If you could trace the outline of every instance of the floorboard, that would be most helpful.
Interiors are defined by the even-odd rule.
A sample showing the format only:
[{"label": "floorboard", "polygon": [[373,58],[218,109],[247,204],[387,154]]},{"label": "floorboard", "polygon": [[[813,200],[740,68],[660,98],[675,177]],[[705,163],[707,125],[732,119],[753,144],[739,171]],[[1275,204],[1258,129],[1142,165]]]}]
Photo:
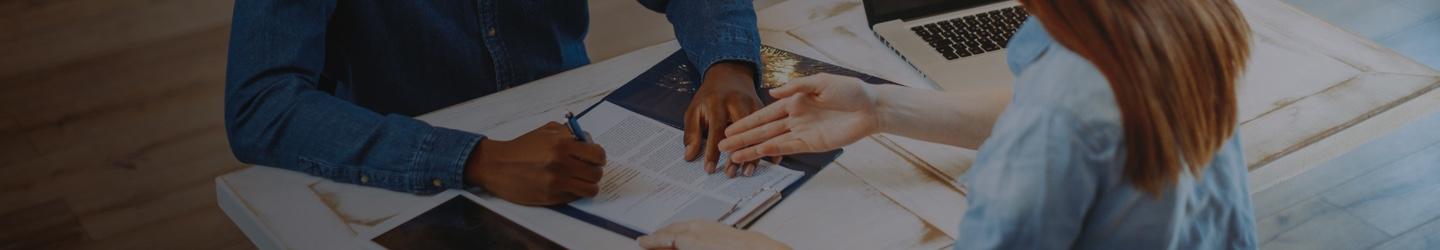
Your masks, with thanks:
[{"label": "floorboard", "polygon": [[[1380,249],[1433,249],[1440,246],[1440,217],[1440,186],[1434,180],[1440,177],[1440,129],[1440,114],[1433,114],[1377,139],[1293,178],[1264,190],[1259,190],[1253,197],[1259,233],[1265,248],[1294,249],[1361,249],[1376,246]],[[1440,68],[1440,1],[1428,0],[1286,0],[1304,10],[1433,68]]]}]

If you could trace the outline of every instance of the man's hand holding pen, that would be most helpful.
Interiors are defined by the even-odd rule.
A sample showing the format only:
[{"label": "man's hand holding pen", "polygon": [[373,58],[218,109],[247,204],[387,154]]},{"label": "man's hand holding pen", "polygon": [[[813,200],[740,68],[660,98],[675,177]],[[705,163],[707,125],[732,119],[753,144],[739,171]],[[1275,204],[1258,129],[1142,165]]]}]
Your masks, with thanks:
[{"label": "man's hand holding pen", "polygon": [[482,140],[466,162],[465,181],[471,185],[482,186],[487,192],[506,200],[525,205],[550,205],[566,203],[585,197],[593,197],[599,193],[598,184],[603,174],[602,167],[606,162],[604,150],[599,145],[579,140],[571,128],[553,121],[539,128],[510,141]]}]

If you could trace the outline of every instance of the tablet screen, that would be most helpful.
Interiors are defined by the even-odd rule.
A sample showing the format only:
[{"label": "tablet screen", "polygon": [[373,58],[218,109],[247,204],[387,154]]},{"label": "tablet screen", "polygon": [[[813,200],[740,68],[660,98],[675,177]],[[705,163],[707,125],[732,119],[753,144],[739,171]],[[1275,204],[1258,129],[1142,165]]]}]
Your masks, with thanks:
[{"label": "tablet screen", "polygon": [[372,239],[372,241],[386,248],[398,250],[411,249],[564,249],[560,245],[543,237],[464,197],[458,195],[435,207]]}]

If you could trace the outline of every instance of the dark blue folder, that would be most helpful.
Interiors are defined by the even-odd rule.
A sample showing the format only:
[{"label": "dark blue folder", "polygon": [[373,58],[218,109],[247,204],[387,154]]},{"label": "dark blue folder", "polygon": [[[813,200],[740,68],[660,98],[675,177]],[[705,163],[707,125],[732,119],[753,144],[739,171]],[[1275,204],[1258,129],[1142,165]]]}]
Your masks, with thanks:
[{"label": "dark blue folder", "polygon": [[[604,98],[610,102],[678,129],[683,129],[684,114],[698,87],[701,72],[691,64],[683,51],[677,51]],[[762,47],[761,88],[768,89],[781,86],[787,79],[824,73],[855,77],[872,84],[896,84],[889,81],[771,47]],[[781,165],[805,173],[798,180],[781,191],[782,200],[839,156],[841,149],[827,152],[785,156]],[[550,208],[562,213],[631,238],[637,238],[644,233],[567,205],[557,205]],[[774,101],[764,90],[759,92],[763,103],[769,104]],[[596,106],[592,105],[579,115],[583,116]]]}]

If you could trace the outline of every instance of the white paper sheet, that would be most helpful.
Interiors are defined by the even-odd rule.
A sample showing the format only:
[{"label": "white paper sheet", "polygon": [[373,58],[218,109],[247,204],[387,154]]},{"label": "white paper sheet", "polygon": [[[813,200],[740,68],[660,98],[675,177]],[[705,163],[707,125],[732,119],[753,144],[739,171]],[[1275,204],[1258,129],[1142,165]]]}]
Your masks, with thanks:
[{"label": "white paper sheet", "polygon": [[[669,126],[609,102],[603,102],[579,119],[579,123],[595,142],[605,148],[608,163],[604,168],[604,176],[601,181],[599,195],[571,203],[573,207],[649,234],[670,223],[692,219],[708,219],[733,224],[765,205],[778,191],[795,182],[804,173],[763,162],[752,177],[729,178],[722,173],[706,174],[703,170],[703,161],[684,162],[683,131]],[[722,155],[720,162],[727,162],[726,156]]]}]

